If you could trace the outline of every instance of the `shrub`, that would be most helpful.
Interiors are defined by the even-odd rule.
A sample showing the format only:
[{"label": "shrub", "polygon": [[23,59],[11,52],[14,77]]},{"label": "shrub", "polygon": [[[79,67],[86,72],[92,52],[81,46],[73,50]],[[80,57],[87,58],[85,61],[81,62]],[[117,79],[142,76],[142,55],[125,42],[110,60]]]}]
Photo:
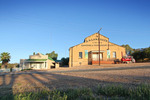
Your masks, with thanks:
[{"label": "shrub", "polygon": [[32,68],[27,68],[29,69],[23,69],[20,71],[32,70]]},{"label": "shrub", "polygon": [[143,85],[140,85],[137,87],[133,89],[130,88],[129,93],[130,98],[133,98],[131,99],[136,98],[138,100],[150,100],[150,85],[145,84],[141,84]]},{"label": "shrub", "polygon": [[2,65],[0,62],[0,68],[1,70],[1,65]]},{"label": "shrub", "polygon": [[117,86],[112,85],[101,87],[103,86],[98,86],[97,94],[100,95],[104,95],[108,97],[115,97],[115,98],[119,97],[123,97],[127,99],[138,100],[150,100],[150,85],[146,84],[141,84],[143,85],[140,85],[136,87],[132,87],[126,88],[121,85]]},{"label": "shrub", "polygon": [[66,95],[67,93],[67,96],[68,100],[72,100],[77,99],[80,97],[81,98],[92,98],[93,96],[92,90],[88,88],[82,88],[78,89],[69,89],[65,91],[64,91]]},{"label": "shrub", "polygon": [[121,85],[117,86],[111,85],[103,87],[102,86],[98,86],[98,92],[96,93],[108,96],[127,96],[128,94],[128,92],[126,88],[125,88]]},{"label": "shrub", "polygon": [[17,64],[9,64],[8,63],[7,68],[12,68],[16,67]]},{"label": "shrub", "polygon": [[16,66],[18,69],[20,67],[18,63]]},{"label": "shrub", "polygon": [[12,69],[14,68],[10,68],[10,72],[12,72]]}]

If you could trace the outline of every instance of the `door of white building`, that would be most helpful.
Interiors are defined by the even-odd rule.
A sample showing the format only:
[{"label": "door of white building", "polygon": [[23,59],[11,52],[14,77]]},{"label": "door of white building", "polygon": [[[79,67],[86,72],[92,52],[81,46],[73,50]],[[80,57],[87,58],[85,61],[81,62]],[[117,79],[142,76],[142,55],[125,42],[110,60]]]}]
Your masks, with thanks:
[{"label": "door of white building", "polygon": [[38,64],[37,65],[37,69],[41,69],[41,67],[42,67],[40,63]]}]

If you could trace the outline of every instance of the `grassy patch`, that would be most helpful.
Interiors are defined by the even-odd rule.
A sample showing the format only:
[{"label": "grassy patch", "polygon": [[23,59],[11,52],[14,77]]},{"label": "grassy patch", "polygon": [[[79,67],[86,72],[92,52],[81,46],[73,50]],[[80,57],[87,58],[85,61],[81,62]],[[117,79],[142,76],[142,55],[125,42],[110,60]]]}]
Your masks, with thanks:
[{"label": "grassy patch", "polygon": [[140,85],[136,87],[132,88],[134,87],[130,87],[126,88],[121,85],[117,86],[112,85],[108,86],[103,86],[105,87],[99,86],[98,85],[97,95],[103,95],[107,97],[121,97],[119,98],[123,97],[124,99],[128,99],[135,100],[133,99],[138,100],[150,100],[150,85],[146,84],[141,84],[143,85]]},{"label": "grassy patch", "polygon": [[21,71],[33,70],[30,68],[26,69],[22,69]]},{"label": "grassy patch", "polygon": [[17,86],[21,86],[21,83],[17,83]]},{"label": "grassy patch", "polygon": [[108,100],[106,99],[111,100],[150,100],[150,85],[144,84],[145,85],[140,85],[135,87],[131,87],[125,88],[124,86],[120,85],[114,85],[98,86],[97,89],[91,90],[93,89],[87,88],[70,89],[62,90],[54,90],[52,91],[44,90],[36,92],[32,92],[20,93],[13,95],[14,94],[9,94],[0,97],[0,100]]}]

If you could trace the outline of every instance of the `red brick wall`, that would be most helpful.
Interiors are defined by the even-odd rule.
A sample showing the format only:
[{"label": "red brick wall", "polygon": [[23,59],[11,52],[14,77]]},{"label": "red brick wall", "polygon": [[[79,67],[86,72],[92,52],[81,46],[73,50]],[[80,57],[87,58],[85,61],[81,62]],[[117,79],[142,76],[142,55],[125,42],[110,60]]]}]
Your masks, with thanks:
[{"label": "red brick wall", "polygon": [[[114,64],[114,61],[100,61],[100,64]],[[92,64],[99,64],[99,61],[92,61]]]}]

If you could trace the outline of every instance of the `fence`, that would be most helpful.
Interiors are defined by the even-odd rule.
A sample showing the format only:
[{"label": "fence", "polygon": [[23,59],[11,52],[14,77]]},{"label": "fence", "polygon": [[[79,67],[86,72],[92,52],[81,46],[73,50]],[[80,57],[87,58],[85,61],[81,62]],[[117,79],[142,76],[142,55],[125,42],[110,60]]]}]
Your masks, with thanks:
[{"label": "fence", "polygon": [[[9,68],[5,69],[0,69],[0,72],[11,72],[11,69]],[[12,72],[19,71],[23,70],[21,69],[23,68],[12,68]]]}]

